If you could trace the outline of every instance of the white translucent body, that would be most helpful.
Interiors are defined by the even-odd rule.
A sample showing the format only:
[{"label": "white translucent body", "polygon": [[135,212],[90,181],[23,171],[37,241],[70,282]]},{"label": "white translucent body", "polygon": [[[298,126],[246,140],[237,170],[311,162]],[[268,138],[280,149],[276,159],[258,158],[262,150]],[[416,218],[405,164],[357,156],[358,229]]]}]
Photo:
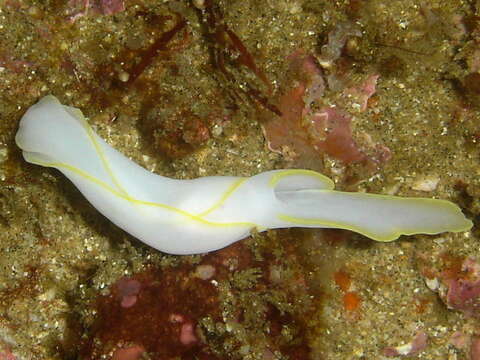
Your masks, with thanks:
[{"label": "white translucent body", "polygon": [[321,174],[307,170],[276,170],[262,173],[248,178],[215,176],[189,180],[175,180],[149,172],[111,147],[92,130],[79,110],[62,105],[54,96],[47,96],[31,107],[22,118],[16,139],[26,161],[39,165],[56,168],[69,178],[88,200],[105,216],[118,226],[145,243],[159,250],[174,254],[192,254],[216,250],[248,236],[252,230],[261,231],[274,228],[297,227],[339,228],[355,231],[378,241],[391,241],[403,234],[409,235],[419,233],[434,234],[446,231],[465,231],[472,225],[455,204],[447,201],[421,198],[405,198],[370,194],[333,191],[333,182]]}]

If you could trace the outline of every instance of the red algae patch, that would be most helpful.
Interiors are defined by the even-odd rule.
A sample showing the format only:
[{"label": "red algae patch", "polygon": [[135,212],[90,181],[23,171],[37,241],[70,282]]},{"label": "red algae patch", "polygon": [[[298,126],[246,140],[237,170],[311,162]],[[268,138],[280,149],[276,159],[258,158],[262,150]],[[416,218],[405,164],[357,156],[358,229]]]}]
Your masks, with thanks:
[{"label": "red algae patch", "polygon": [[[200,262],[189,262],[187,258],[179,265],[162,269],[151,267],[133,276],[121,278],[111,285],[109,294],[100,296],[92,305],[96,318],[88,330],[89,337],[84,342],[80,353],[83,359],[96,359],[104,357],[120,360],[134,360],[146,357],[154,359],[231,359],[242,358],[246,350],[257,353],[274,354],[288,355],[290,359],[307,359],[310,352],[306,337],[307,331],[304,317],[308,311],[307,301],[309,297],[305,281],[297,263],[296,255],[288,249],[285,257],[289,262],[258,249],[254,251],[242,243],[238,243],[221,250],[205,255]],[[270,276],[273,268],[277,269],[274,282]],[[298,308],[292,307],[298,302]],[[289,334],[296,334],[293,338]]]},{"label": "red algae patch", "polygon": [[113,354],[112,359],[115,360],[137,360],[141,359],[142,354],[146,351],[143,347],[134,345],[136,346],[132,346],[125,348],[117,349]]},{"label": "red algae patch", "polygon": [[363,152],[359,149],[352,136],[352,131],[350,125],[351,121],[351,117],[335,108],[323,108],[321,111],[312,115],[311,122],[319,139],[325,139],[314,141],[313,145],[316,150],[321,150],[334,158],[342,161],[346,164],[363,161],[366,157]]},{"label": "red algae patch", "polygon": [[[390,159],[390,150],[385,146],[374,142],[369,134],[363,132],[358,134],[364,144],[360,146],[355,139],[351,124],[353,116],[335,99],[335,105],[326,106],[327,100],[323,98],[327,83],[331,82],[328,77],[324,76],[313,55],[307,55],[302,50],[298,50],[288,57],[289,65],[289,70],[284,81],[285,85],[282,93],[278,98],[278,107],[282,116],[267,119],[262,125],[265,137],[270,150],[281,154],[288,160],[293,161],[299,166],[308,166],[312,168],[318,168],[322,156],[326,155],[345,164],[362,163],[373,169],[384,163]],[[376,93],[376,85],[379,78],[379,74],[371,74],[363,82],[344,89],[341,87],[333,91],[331,83],[328,90],[352,102],[358,113],[366,111],[371,97]]]},{"label": "red algae patch", "polygon": [[280,117],[269,120],[262,124],[262,126],[269,149],[282,154],[288,159],[295,159],[301,161],[306,161],[319,156],[311,144],[311,140],[302,121],[303,117],[308,110],[309,105],[314,99],[323,95],[324,87],[323,79],[321,71],[316,64],[313,56],[304,54],[304,52],[299,50],[289,56],[289,70],[287,78],[291,81],[287,88],[278,99],[278,107],[282,115]]},{"label": "red algae patch", "polygon": [[354,311],[358,309],[361,303],[361,299],[359,295],[355,292],[348,292],[344,294],[343,299],[344,306],[345,310],[350,311]]},{"label": "red algae patch", "polygon": [[361,304],[361,298],[359,294],[355,291],[353,291],[352,286],[352,280],[350,275],[346,271],[342,270],[338,270],[333,274],[335,283],[340,289],[343,293],[343,305],[345,310],[349,312],[357,311]]},{"label": "red algae patch", "polygon": [[340,288],[343,292],[345,292],[349,290],[351,283],[351,279],[348,273],[342,270],[338,271],[334,273],[334,278],[335,282]]},{"label": "red algae patch", "polygon": [[176,268],[163,270],[151,269],[129,278],[123,278],[111,287],[111,293],[98,299],[96,307],[98,313],[97,319],[92,328],[92,336],[84,348],[84,359],[96,359],[114,350],[117,359],[135,359],[130,354],[135,352],[132,348],[126,349],[121,344],[129,343],[136,344],[137,354],[140,347],[149,353],[154,354],[154,358],[165,359],[188,354],[207,354],[208,352],[199,342],[195,332],[198,319],[208,314],[217,318],[219,314],[218,303],[218,295],[215,286],[190,275],[192,269],[189,264]]}]

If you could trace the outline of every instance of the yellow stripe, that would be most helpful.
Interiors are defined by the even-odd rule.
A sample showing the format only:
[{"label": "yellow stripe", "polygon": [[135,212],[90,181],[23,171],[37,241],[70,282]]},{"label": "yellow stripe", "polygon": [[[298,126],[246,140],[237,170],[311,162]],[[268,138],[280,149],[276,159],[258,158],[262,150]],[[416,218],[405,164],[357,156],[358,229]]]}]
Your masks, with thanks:
[{"label": "yellow stripe", "polygon": [[[68,106],[62,105],[65,110],[76,119],[78,120],[86,132],[87,135],[96,152],[100,159],[105,170],[115,186],[117,187],[120,192],[127,196],[129,196],[128,192],[122,187],[111,169],[103,150],[95,138],[95,133],[89,124],[86,120],[81,110],[77,108],[73,108]],[[59,101],[54,96],[52,100],[61,105]]]},{"label": "yellow stripe", "polygon": [[199,216],[203,217],[215,210],[223,204],[233,193],[235,191],[249,178],[241,178],[237,180],[232,184],[230,186],[225,192],[219,200],[208,209],[201,213],[197,214],[197,216]]},{"label": "yellow stripe", "polygon": [[[260,228],[257,224],[249,222],[238,222],[222,223],[210,221],[202,218],[223,204],[231,195],[247,178],[242,178],[233,183],[222,196],[219,201],[207,210],[200,214],[196,215],[175,207],[160,203],[145,201],[133,198],[129,194],[120,184],[110,166],[107,158],[101,146],[95,138],[96,134],[85,119],[82,112],[78,109],[64,106],[65,110],[75,117],[81,124],[101,161],[102,164],[107,174],[117,189],[113,188],[106,183],[77,168],[65,163],[48,163],[35,159],[32,153],[26,153],[29,158],[28,161],[42,166],[60,168],[66,169],[91,182],[99,186],[113,195],[117,197],[125,200],[133,204],[157,207],[179,214],[193,221],[199,222],[206,225],[220,227],[224,227],[245,226],[253,228]],[[52,98],[57,102],[57,98]]]},{"label": "yellow stripe", "polygon": [[290,169],[288,170],[280,171],[273,174],[270,180],[269,185],[271,187],[275,187],[279,181],[285,177],[295,175],[302,175],[315,177],[323,183],[325,184],[327,189],[331,190],[335,187],[333,181],[329,178],[317,172],[311,170],[297,169]]},{"label": "yellow stripe", "polygon": [[63,168],[72,172],[101,187],[112,194],[131,203],[140,205],[157,207],[174,212],[187,218],[193,221],[199,222],[205,225],[220,227],[225,227],[244,226],[252,228],[260,228],[260,226],[254,223],[248,222],[238,222],[220,223],[207,220],[197,215],[192,214],[186,211],[164,204],[153,202],[145,201],[133,198],[130,196],[117,191],[104,182],[79,169],[67,164],[61,163],[48,163],[36,160],[31,156],[29,156],[29,162],[48,167]]}]

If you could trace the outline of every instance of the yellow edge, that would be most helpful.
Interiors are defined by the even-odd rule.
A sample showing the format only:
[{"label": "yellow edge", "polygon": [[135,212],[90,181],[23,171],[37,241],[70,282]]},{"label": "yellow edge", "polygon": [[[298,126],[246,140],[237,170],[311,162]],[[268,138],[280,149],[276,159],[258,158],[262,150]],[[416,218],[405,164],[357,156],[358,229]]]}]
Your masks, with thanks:
[{"label": "yellow edge", "polygon": [[269,182],[269,187],[275,187],[281,179],[288,176],[297,175],[303,175],[315,177],[325,184],[328,190],[334,189],[334,183],[331,179],[326,176],[319,173],[311,170],[299,169],[290,169],[288,170],[280,171],[273,174]]},{"label": "yellow edge", "polygon": [[[383,236],[374,233],[363,228],[354,226],[349,224],[318,219],[311,219],[294,217],[284,214],[278,214],[277,217],[279,220],[288,222],[299,225],[306,225],[323,226],[347,230],[359,233],[374,240],[384,242],[392,241],[398,239],[399,236],[404,235],[409,235],[420,234],[418,233],[433,235],[444,231],[434,230],[436,229],[418,231],[413,229],[404,229],[400,230],[394,229]],[[459,232],[468,230],[474,225],[470,220],[465,218],[463,225],[460,225],[456,228],[449,230],[451,232]],[[443,205],[452,205],[457,208],[454,204],[444,200],[435,200],[444,203]],[[423,200],[434,200],[432,199],[426,199],[420,198]],[[389,197],[386,194],[385,197]]]},{"label": "yellow edge", "polygon": [[260,228],[260,226],[254,223],[248,222],[240,222],[220,223],[207,220],[197,215],[192,214],[186,211],[164,204],[140,200],[119,192],[112,188],[107,184],[83,171],[70,165],[62,163],[48,163],[36,160],[29,156],[29,161],[36,164],[47,167],[62,168],[66,169],[101,187],[115,196],[134,204],[157,207],[174,212],[187,218],[193,221],[199,222],[205,225],[220,227],[225,227],[244,226],[252,228]]},{"label": "yellow edge", "polygon": [[197,216],[203,217],[207,215],[218,208],[219,207],[233,194],[233,192],[237,190],[248,178],[241,178],[237,180],[232,184],[230,186],[224,193],[221,198],[208,209],[204,211],[201,213],[197,214]]}]

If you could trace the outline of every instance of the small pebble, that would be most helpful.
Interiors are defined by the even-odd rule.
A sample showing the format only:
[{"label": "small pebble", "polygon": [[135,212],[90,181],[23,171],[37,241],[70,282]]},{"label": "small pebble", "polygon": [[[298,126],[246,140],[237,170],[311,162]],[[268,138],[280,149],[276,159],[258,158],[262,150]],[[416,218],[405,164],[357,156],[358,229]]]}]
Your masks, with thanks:
[{"label": "small pebble", "polygon": [[192,2],[195,7],[199,9],[204,9],[205,7],[205,0],[193,0]]},{"label": "small pebble", "polygon": [[435,291],[439,288],[439,282],[437,278],[430,279],[426,278],[425,281],[425,282],[427,286],[430,290]]},{"label": "small pebble", "polygon": [[215,125],[212,130],[212,135],[215,137],[217,137],[221,135],[223,131],[223,127],[219,125]]},{"label": "small pebble", "polygon": [[211,265],[199,265],[198,267],[197,265],[195,272],[195,276],[203,280],[207,280],[213,277],[215,273],[215,267],[214,267]]},{"label": "small pebble", "polygon": [[118,79],[123,82],[127,82],[129,80],[129,76],[130,76],[127,72],[123,71],[120,71],[118,75]]},{"label": "small pebble", "polygon": [[428,176],[419,178],[414,181],[412,185],[412,189],[414,190],[428,192],[434,191],[437,187],[438,184],[440,180],[437,176]]}]

